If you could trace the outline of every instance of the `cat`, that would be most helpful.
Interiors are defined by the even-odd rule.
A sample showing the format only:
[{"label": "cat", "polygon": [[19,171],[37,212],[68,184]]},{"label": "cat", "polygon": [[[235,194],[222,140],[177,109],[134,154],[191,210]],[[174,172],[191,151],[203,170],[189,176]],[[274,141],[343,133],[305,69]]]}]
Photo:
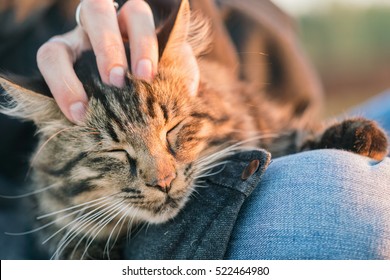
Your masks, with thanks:
[{"label": "cat", "polygon": [[300,102],[288,102],[298,97],[292,97],[282,105],[268,100],[266,96],[238,78],[228,69],[202,56],[211,42],[206,41],[208,30],[207,22],[191,15],[188,0],[183,0],[173,18],[173,23],[160,32],[168,34],[165,41],[160,39],[161,54],[158,73],[152,82],[138,80],[129,74],[123,89],[103,84],[100,80],[91,54],[86,54],[76,63],[75,68],[89,96],[89,107],[85,121],[78,125],[70,123],[61,112],[53,98],[24,88],[4,78],[0,79],[1,86],[5,89],[8,102],[0,109],[2,113],[25,120],[32,120],[37,125],[40,141],[37,151],[31,160],[33,188],[37,206],[35,215],[41,224],[34,230],[41,233],[42,242],[54,259],[81,259],[120,258],[120,241],[129,229],[123,226],[126,221],[131,229],[141,223],[162,223],[176,216],[188,200],[194,189],[196,179],[221,161],[226,154],[218,151],[236,151],[245,147],[257,147],[269,150],[275,157],[312,149],[331,148],[342,149],[380,160],[387,156],[388,141],[385,133],[375,122],[361,118],[351,118],[323,128],[307,119],[303,112],[308,108],[296,104],[310,104],[307,99]]}]

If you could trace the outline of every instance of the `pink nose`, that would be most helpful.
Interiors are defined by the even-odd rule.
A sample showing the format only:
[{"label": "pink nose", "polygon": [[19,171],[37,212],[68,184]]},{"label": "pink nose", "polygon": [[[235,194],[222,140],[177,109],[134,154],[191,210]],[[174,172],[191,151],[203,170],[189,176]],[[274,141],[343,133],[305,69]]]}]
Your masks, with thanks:
[{"label": "pink nose", "polygon": [[173,173],[163,178],[157,179],[152,182],[146,184],[147,186],[156,188],[163,192],[168,193],[171,188],[171,184],[174,179],[176,178],[176,174],[174,173]]}]

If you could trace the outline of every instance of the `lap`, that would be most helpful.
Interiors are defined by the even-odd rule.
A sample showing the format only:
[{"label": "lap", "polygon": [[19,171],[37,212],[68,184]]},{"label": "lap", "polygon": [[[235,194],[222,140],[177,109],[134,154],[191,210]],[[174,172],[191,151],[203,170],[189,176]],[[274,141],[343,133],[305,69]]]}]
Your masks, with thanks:
[{"label": "lap", "polygon": [[232,234],[226,257],[232,259],[375,259],[390,258],[390,158],[377,162],[348,152],[332,150],[317,150],[279,158],[272,162],[259,185],[243,205]]}]

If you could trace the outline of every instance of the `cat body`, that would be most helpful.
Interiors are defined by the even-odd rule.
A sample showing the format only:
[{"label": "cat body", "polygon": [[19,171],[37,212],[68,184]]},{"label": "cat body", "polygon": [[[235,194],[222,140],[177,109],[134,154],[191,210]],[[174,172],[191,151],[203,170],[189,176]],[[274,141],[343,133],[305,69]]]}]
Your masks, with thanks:
[{"label": "cat body", "polygon": [[[37,203],[36,213],[42,240],[53,258],[120,258],[120,241],[139,223],[162,223],[176,216],[186,203],[196,186],[196,182],[216,166],[226,164],[223,160],[230,153],[249,147],[266,148],[276,157],[308,149],[329,148],[345,149],[380,160],[387,155],[387,139],[384,133],[375,123],[361,118],[351,119],[323,128],[311,122],[306,113],[311,100],[303,98],[297,102],[276,103],[250,85],[239,79],[233,71],[211,60],[204,59],[202,55],[208,44],[206,39],[207,26],[191,21],[188,2],[183,0],[159,63],[159,72],[151,83],[129,76],[123,89],[103,84],[98,77],[96,65],[90,68],[82,66],[91,64],[87,55],[76,64],[75,68],[89,96],[89,107],[85,122],[77,125],[71,123],[64,117],[53,99],[22,88],[4,79],[0,83],[8,93],[10,100],[9,107],[0,109],[6,114],[35,121],[39,129],[40,142],[36,153],[31,160],[33,185]],[[290,100],[298,100],[295,95]]]}]

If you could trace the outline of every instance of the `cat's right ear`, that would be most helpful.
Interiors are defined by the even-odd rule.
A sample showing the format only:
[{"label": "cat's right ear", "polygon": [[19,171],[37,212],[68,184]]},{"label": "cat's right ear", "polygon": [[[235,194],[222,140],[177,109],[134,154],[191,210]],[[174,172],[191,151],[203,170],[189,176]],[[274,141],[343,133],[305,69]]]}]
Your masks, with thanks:
[{"label": "cat's right ear", "polygon": [[41,126],[46,123],[54,121],[65,120],[64,116],[53,98],[40,94],[20,86],[0,76],[0,85],[4,90],[4,92],[0,94],[1,99],[0,108],[0,113],[24,120],[32,120],[37,126]]},{"label": "cat's right ear", "polygon": [[208,35],[209,31],[207,22],[199,16],[195,17],[191,14],[189,0],[181,0],[178,7],[170,16],[157,34],[160,56],[159,68],[173,69],[178,71],[174,74],[183,80],[187,86],[190,95],[195,96],[198,88],[200,75],[196,57],[205,51],[209,44]]}]

